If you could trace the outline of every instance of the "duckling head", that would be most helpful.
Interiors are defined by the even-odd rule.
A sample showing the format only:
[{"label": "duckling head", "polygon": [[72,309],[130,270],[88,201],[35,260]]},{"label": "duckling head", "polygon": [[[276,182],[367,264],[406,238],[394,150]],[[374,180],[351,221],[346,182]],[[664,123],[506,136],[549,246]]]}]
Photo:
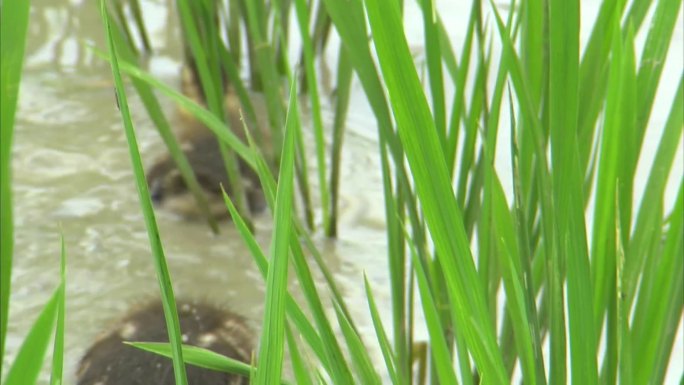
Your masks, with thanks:
[{"label": "duckling head", "polygon": [[[224,218],[228,216],[221,189],[221,184],[229,196],[233,197],[233,189],[227,177],[227,172],[215,138],[210,136],[192,141],[185,146],[184,153],[207,200],[210,213],[215,218]],[[158,207],[177,214],[188,219],[197,219],[203,216],[194,196],[188,187],[174,161],[169,155],[157,161],[147,172],[147,181],[153,203]],[[250,212],[255,213],[262,211],[265,207],[265,202],[256,174],[243,161],[239,160],[242,187],[246,194],[247,202]]]}]

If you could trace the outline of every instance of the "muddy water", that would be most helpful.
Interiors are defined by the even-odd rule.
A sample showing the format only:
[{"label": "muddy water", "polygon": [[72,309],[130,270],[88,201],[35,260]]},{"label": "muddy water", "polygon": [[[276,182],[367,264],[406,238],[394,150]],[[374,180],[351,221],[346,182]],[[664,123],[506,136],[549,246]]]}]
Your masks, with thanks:
[{"label": "muddy water", "polygon": [[[154,268],[140,211],[119,113],[116,108],[109,67],[85,48],[85,43],[105,47],[97,2],[60,0],[33,2],[14,144],[13,165],[16,240],[6,364],[11,362],[30,325],[57,284],[59,257],[59,233],[64,233],[68,255],[66,381],[71,383],[77,360],[97,335],[133,305],[155,297],[157,290]],[[389,309],[388,280],[384,261],[386,253],[381,187],[374,120],[359,84],[355,86],[343,158],[342,213],[339,239],[333,241],[315,238],[371,346],[375,345],[360,277],[366,271],[382,308]],[[177,296],[199,298],[235,309],[258,327],[263,309],[264,287],[260,276],[234,228],[225,223],[219,236],[212,235],[204,224],[181,221],[166,213],[157,214]],[[173,85],[177,80],[180,52],[177,23],[164,1],[142,2],[156,51],[148,67],[156,76]],[[130,99],[141,151],[147,164],[165,152],[164,148],[135,96]],[[468,13],[467,5],[455,5],[445,12],[455,45],[460,46]],[[265,248],[270,240],[270,221],[267,214],[256,218],[257,236]],[[503,150],[496,162],[505,183],[510,184],[509,156]],[[420,61],[420,23],[409,29],[410,39]],[[673,90],[668,90],[658,108],[662,118],[653,125],[661,128]],[[673,80],[682,69],[675,62]],[[584,7],[595,14],[597,7]],[[173,111],[173,105],[166,104],[167,111]],[[650,146],[655,147],[657,140],[652,138]],[[326,123],[331,123],[329,108]],[[682,36],[681,26],[676,36]]]}]

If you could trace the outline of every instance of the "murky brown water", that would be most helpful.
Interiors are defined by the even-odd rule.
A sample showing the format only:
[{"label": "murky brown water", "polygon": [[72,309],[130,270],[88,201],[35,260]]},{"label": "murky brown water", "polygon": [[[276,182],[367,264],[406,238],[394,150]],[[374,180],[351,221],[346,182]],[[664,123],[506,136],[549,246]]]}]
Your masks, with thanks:
[{"label": "murky brown water", "polygon": [[[15,253],[6,364],[10,363],[32,322],[59,281],[59,233],[64,232],[68,254],[66,382],[71,383],[76,362],[97,335],[134,304],[156,297],[157,285],[119,114],[115,105],[110,68],[85,48],[85,42],[105,47],[97,1],[33,1],[13,152],[15,220]],[[385,265],[386,248],[381,185],[374,120],[357,83],[345,142],[342,194],[343,205],[339,240],[316,239],[362,328],[367,333],[369,345],[375,345],[362,284],[362,275],[365,270],[374,287],[380,307],[389,308],[388,280]],[[177,296],[203,299],[232,307],[258,326],[262,315],[264,288],[262,280],[239,236],[230,224],[223,224],[220,236],[213,236],[203,223],[184,222],[163,213],[157,214]],[[167,12],[166,1],[144,1],[144,9],[156,51],[149,70],[170,84],[176,83],[179,64],[178,29],[173,15]],[[141,152],[147,164],[166,151],[135,96],[131,101]],[[452,5],[449,15],[464,23],[452,27],[454,43],[461,44],[468,6]],[[265,248],[270,241],[270,220],[267,214],[257,218],[257,236]],[[500,154],[504,182],[509,181],[508,154]],[[668,95],[660,109],[665,115],[669,108]],[[410,39],[420,45],[420,38]],[[175,107],[167,103],[168,112]]]}]

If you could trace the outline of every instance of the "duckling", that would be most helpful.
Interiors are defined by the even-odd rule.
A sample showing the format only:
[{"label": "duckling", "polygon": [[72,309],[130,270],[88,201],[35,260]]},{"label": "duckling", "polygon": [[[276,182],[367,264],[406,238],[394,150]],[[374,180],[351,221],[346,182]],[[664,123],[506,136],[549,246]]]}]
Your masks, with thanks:
[{"label": "duckling", "polygon": [[[124,344],[123,341],[168,342],[168,335],[161,301],[157,300],[144,306],[124,317],[115,328],[92,345],[80,362],[77,373],[77,385],[173,385],[175,381],[171,359]],[[249,364],[253,350],[251,332],[244,319],[237,315],[207,304],[178,301],[177,306],[181,331],[184,344],[202,347]],[[186,365],[187,376],[189,385],[247,385],[250,379],[238,375],[210,370],[191,365]]]},{"label": "duckling", "polygon": [[[208,200],[211,215],[218,219],[228,215],[220,189],[221,184],[231,197],[234,191],[229,182],[226,169],[220,151],[219,143],[214,134],[193,116],[183,111],[179,111],[180,130],[178,134],[179,142]],[[189,219],[197,218],[202,215],[193,195],[187,187],[173,159],[168,155],[156,161],[148,170],[147,180],[153,202],[159,207],[175,213]],[[263,210],[266,206],[258,175],[242,159],[238,159],[238,168],[241,175],[248,208],[252,214]],[[263,96],[259,94],[254,94],[249,96],[257,115],[257,122],[250,129],[260,137],[261,151],[267,155],[271,153],[271,142],[266,122],[266,105]],[[224,99],[224,103],[231,129],[243,142],[247,141],[240,115],[242,105],[234,91],[229,87]],[[184,94],[200,104],[204,104],[204,97],[198,82],[197,72],[187,65],[183,69],[181,87]]]}]

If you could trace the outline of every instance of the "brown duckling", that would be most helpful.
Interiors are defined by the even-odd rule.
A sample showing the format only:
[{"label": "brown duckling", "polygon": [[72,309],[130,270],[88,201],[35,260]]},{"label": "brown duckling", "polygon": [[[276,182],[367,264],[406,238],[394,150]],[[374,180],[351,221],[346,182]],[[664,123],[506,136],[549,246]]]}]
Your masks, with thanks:
[{"label": "brown duckling", "polygon": [[[124,341],[159,342],[169,342],[161,301],[157,300],[132,312],[121,320],[115,328],[92,345],[80,362],[77,374],[77,385],[173,385],[175,381],[171,359],[124,344]],[[237,315],[206,304],[178,301],[177,306],[183,343],[208,349],[223,355],[246,363],[250,362],[253,348],[251,332],[244,319]],[[210,370],[191,365],[186,365],[187,376],[189,385],[247,385],[250,379],[238,375]]]},{"label": "brown duckling", "polygon": [[[229,195],[233,194],[221,153],[218,141],[212,132],[187,112],[179,111],[181,128],[178,133],[179,142],[207,198],[211,214],[217,218],[226,217],[228,213],[221,193],[220,184],[224,187]],[[186,218],[200,218],[201,213],[193,195],[186,185],[173,159],[167,155],[154,163],[147,171],[147,180],[153,202],[159,207],[176,213]],[[241,175],[248,208],[251,213],[258,213],[266,207],[258,176],[242,159],[238,159],[238,167]],[[271,153],[270,136],[266,121],[266,104],[262,95],[253,94],[250,99],[257,114],[256,127],[248,127],[254,132],[258,130],[262,152],[267,155]],[[242,106],[235,92],[229,89],[223,101],[231,129],[243,142],[247,141],[240,115]],[[196,74],[186,67],[183,71],[181,88],[184,94],[201,104],[204,104],[202,94],[198,84]]]}]

